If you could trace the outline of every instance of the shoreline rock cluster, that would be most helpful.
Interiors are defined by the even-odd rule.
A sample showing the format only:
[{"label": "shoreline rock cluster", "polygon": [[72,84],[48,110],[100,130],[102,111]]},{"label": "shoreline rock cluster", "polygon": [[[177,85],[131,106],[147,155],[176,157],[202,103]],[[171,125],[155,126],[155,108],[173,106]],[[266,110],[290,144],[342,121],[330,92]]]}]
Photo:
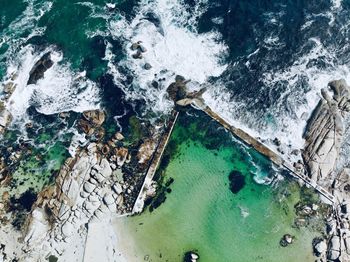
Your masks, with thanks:
[{"label": "shoreline rock cluster", "polygon": [[322,97],[312,116],[309,120],[304,136],[306,142],[305,147],[302,153],[307,172],[311,178],[335,196],[336,202],[333,206],[333,211],[327,219],[327,237],[324,239],[315,239],[313,245],[318,261],[350,261],[350,240],[349,219],[350,211],[348,207],[350,204],[350,196],[349,192],[350,186],[350,170],[346,168],[339,172],[337,170],[337,162],[341,145],[342,145],[344,132],[344,123],[350,111],[350,88],[342,78],[341,80],[332,81],[328,85],[330,89],[322,89],[321,93]]},{"label": "shoreline rock cluster", "polygon": [[[145,173],[156,147],[162,128],[157,126],[152,132],[153,136],[126,147],[123,141],[124,137],[119,131],[110,138],[105,137],[105,132],[103,125],[106,118],[105,112],[101,110],[93,110],[82,113],[82,118],[77,122],[78,127],[86,138],[85,147],[79,147],[75,152],[75,156],[67,159],[61,169],[53,185],[48,187],[38,194],[37,199],[25,224],[24,231],[15,253],[11,255],[14,259],[26,257],[36,261],[43,257],[52,256],[63,259],[70,256],[83,257],[84,247],[88,238],[90,224],[110,223],[111,219],[131,214],[132,209],[144,179]],[[4,246],[4,255],[9,257],[11,248]],[[14,230],[8,227],[8,231]]]}]

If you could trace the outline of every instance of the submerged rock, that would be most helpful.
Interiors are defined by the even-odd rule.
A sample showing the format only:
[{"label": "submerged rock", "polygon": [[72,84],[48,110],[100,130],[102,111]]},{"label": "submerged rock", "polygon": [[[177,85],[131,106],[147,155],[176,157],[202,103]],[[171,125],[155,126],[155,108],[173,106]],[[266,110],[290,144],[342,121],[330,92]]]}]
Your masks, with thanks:
[{"label": "submerged rock", "polygon": [[147,63],[145,63],[144,68],[146,70],[150,70],[152,68],[151,64]]},{"label": "submerged rock", "polygon": [[192,251],[189,251],[185,253],[184,258],[184,262],[194,262],[198,260],[199,260],[199,256],[196,252]]},{"label": "submerged rock", "polygon": [[238,171],[232,171],[229,176],[230,185],[230,189],[232,193],[237,194],[245,185],[245,178],[243,174],[242,174]]},{"label": "submerged rock", "polygon": [[293,241],[294,237],[289,234],[285,234],[280,241],[280,245],[283,247],[285,247],[293,243]]}]

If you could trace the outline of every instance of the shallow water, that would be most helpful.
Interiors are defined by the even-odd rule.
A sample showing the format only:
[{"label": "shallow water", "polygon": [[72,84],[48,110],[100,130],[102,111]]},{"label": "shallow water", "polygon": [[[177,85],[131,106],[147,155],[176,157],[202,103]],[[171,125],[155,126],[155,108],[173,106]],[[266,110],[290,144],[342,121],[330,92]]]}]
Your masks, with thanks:
[{"label": "shallow water", "polygon": [[[208,150],[202,143],[189,139],[182,141],[178,147],[176,155],[165,169],[165,181],[171,177],[175,180],[170,187],[172,191],[167,197],[165,202],[151,213],[147,211],[141,215],[116,221],[122,225],[118,227],[120,238],[132,239],[134,246],[129,248],[131,255],[130,261],[141,261],[149,255],[149,261],[181,261],[185,252],[191,250],[196,250],[200,255],[200,261],[237,261],[244,262],[257,261],[276,262],[282,259],[287,262],[302,261],[315,261],[312,252],[312,239],[320,234],[312,229],[308,228],[297,229],[292,227],[294,220],[294,206],[300,199],[300,189],[293,181],[280,181],[278,186],[265,185],[257,184],[253,178],[254,174],[258,174],[262,170],[271,169],[270,163],[265,159],[256,155],[249,156],[245,148],[237,142],[233,141],[222,146],[218,145],[219,150]],[[245,177],[246,184],[236,195],[230,191],[228,176],[232,170],[240,171]],[[282,247],[278,244],[282,236],[287,233],[295,236],[295,242],[287,247]],[[181,127],[177,127],[173,135],[173,140],[179,133]],[[216,133],[226,139],[230,136]],[[251,160],[258,164],[253,167]],[[265,177],[263,172],[260,176]]]}]

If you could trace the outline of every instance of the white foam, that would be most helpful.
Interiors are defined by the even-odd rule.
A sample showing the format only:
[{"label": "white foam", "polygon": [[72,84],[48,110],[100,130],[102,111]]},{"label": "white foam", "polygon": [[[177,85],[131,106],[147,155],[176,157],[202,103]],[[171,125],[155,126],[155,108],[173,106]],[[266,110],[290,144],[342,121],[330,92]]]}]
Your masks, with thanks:
[{"label": "white foam", "polygon": [[332,4],[332,6],[334,9],[338,9],[341,8],[342,2],[342,0],[331,0]]},{"label": "white foam", "polygon": [[39,27],[38,22],[42,16],[46,13],[51,10],[52,6],[52,2],[48,1],[45,1],[41,3],[36,3],[35,0],[25,0],[27,5],[24,11],[2,31],[0,33],[0,49],[3,44],[7,44],[8,48],[6,52],[0,56],[0,60],[10,60],[14,57],[20,46],[24,44],[29,38],[36,36],[41,35],[45,32],[45,27]]},{"label": "white foam", "polygon": [[[199,1],[193,9],[192,17],[185,7],[185,4],[179,0],[160,0],[152,2],[146,1],[141,1],[139,7],[138,13],[134,19],[129,23],[124,19],[111,22],[110,29],[113,36],[119,39],[127,39],[124,46],[127,53],[127,60],[121,64],[130,69],[134,74],[135,79],[132,86],[123,88],[126,94],[128,99],[146,99],[148,107],[156,112],[167,112],[172,106],[172,102],[165,98],[167,86],[174,80],[174,74],[182,74],[185,78],[202,83],[212,76],[218,76],[225,70],[226,66],[221,64],[221,55],[226,52],[226,47],[220,40],[220,35],[216,32],[212,32],[200,34],[195,30],[198,17],[205,11],[207,1]],[[130,50],[131,43],[142,40],[142,44],[148,51],[144,53],[142,59],[133,59],[131,55],[135,52]],[[145,14],[152,11],[159,19],[160,23],[160,27],[156,27],[153,23],[145,19]],[[158,89],[150,86],[151,81],[155,79],[155,74],[166,79]],[[143,68],[146,62],[153,66],[149,71]],[[111,72],[115,73],[118,70],[110,64]],[[118,83],[119,74],[114,78]],[[160,73],[165,69],[167,73]]]},{"label": "white foam", "polygon": [[[15,71],[18,76],[14,82],[17,86],[7,103],[7,107],[15,119],[25,116],[26,111],[31,105],[35,107],[38,112],[48,115],[61,112],[70,111],[81,112],[87,110],[99,108],[99,91],[96,85],[91,81],[84,77],[84,72],[80,73],[72,72],[69,64],[62,62],[62,54],[56,51],[52,48],[48,48],[40,53],[35,52],[33,47],[29,45],[24,48],[17,54],[17,59],[8,68],[8,75]],[[54,63],[52,67],[45,72],[44,77],[35,84],[27,85],[30,71],[34,64],[47,52],[51,52],[51,58]]]},{"label": "white foam", "polygon": [[[278,102],[269,112],[274,118],[275,124],[263,124],[261,119],[257,118],[255,112],[250,112],[246,110],[246,105],[232,97],[229,91],[220,83],[203,95],[207,104],[221,114],[230,123],[248,132],[254,136],[268,141],[271,147],[273,147],[271,140],[277,136],[285,145],[291,145],[290,150],[303,147],[304,143],[302,136],[307,121],[301,117],[305,113],[309,116],[319,101],[321,88],[325,88],[331,80],[343,78],[350,84],[350,71],[348,66],[344,65],[335,65],[336,58],[317,38],[311,38],[309,41],[314,47],[306,54],[293,63],[290,67],[276,71],[266,72],[261,80],[266,88],[270,87],[273,88],[277,83],[288,82],[288,87],[278,100]],[[316,66],[309,66],[310,61],[316,61],[321,58],[325,59],[327,64],[327,68],[321,69]],[[302,90],[297,87],[298,83],[302,78],[306,80],[306,85],[310,88],[307,90]],[[284,110],[287,104],[289,110]]]}]

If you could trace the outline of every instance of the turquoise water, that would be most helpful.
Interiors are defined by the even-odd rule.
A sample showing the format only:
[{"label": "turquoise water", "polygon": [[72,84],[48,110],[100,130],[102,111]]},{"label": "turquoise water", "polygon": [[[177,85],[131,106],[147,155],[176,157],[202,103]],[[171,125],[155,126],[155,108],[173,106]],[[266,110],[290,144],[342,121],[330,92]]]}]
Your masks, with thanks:
[{"label": "turquoise water", "polygon": [[[304,228],[298,229],[293,227],[295,216],[294,206],[300,199],[300,187],[291,181],[282,181],[275,187],[257,184],[253,179],[254,175],[271,167],[268,161],[256,155],[250,156],[246,150],[238,143],[233,141],[227,142],[216,150],[209,149],[197,140],[185,139],[177,146],[176,153],[164,171],[164,181],[171,177],[175,180],[170,186],[171,190],[163,204],[152,212],[147,211],[139,216],[127,218],[119,222],[120,238],[132,239],[135,247],[131,249],[129,261],[141,261],[149,256],[149,261],[182,261],[183,255],[186,251],[195,250],[200,254],[200,261],[208,262],[217,261],[234,261],[243,262],[260,261],[273,262],[315,261],[312,252],[312,239],[321,234],[310,228]],[[229,189],[228,175],[234,170],[240,171],[245,177],[246,184],[237,194],[233,194]],[[295,236],[295,242],[287,247],[282,247],[278,244],[282,236],[287,233]],[[172,137],[177,139],[194,127],[188,129],[176,128]],[[217,132],[217,136],[227,141],[230,136]],[[200,139],[205,138],[208,132],[208,128]],[[252,161],[259,163],[256,167],[252,166]]]}]

